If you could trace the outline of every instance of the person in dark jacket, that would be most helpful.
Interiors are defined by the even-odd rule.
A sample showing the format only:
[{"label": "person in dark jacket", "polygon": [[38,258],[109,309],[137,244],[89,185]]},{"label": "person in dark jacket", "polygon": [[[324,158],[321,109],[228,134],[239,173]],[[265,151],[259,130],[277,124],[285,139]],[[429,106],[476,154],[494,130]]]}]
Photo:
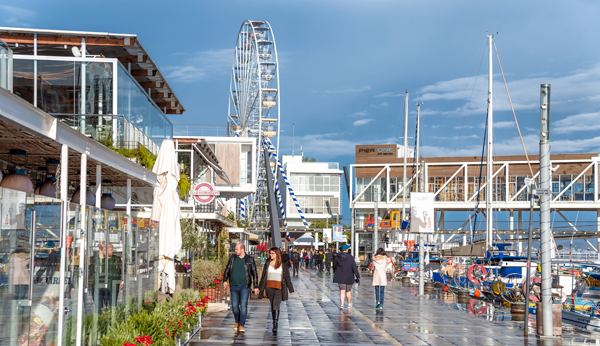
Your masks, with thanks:
[{"label": "person in dark jacket", "polygon": [[324,254],[323,254],[322,250],[319,250],[317,254],[316,261],[316,265],[319,273],[322,273],[323,271]]},{"label": "person in dark jacket", "polygon": [[349,245],[344,244],[341,249],[342,250],[335,258],[333,262],[333,267],[334,273],[333,282],[339,284],[340,294],[340,310],[343,310],[345,298],[348,300],[348,308],[352,307],[351,298],[351,287],[354,282],[358,283],[360,279],[360,275],[353,256],[348,253]]},{"label": "person in dark jacket", "polygon": [[333,254],[330,249],[327,249],[327,251],[325,255],[325,269],[326,269],[329,274],[331,270],[331,266],[333,258]]},{"label": "person in dark jacket", "polygon": [[253,283],[255,295],[259,293],[256,265],[253,257],[245,253],[245,245],[239,242],[235,247],[235,254],[231,254],[223,275],[224,287],[226,289],[228,285],[227,279],[229,279],[231,297],[232,309],[235,319],[234,331],[243,333],[247,315],[247,306],[251,288]]},{"label": "person in dark jacket", "polygon": [[298,276],[298,274],[300,263],[301,257],[300,253],[296,250],[295,249],[292,253],[291,257],[293,268],[293,276]]},{"label": "person in dark jacket", "polygon": [[273,321],[273,327],[272,331],[276,334],[278,327],[279,310],[281,302],[288,300],[288,292],[293,295],[294,290],[289,273],[289,263],[283,262],[281,258],[281,252],[279,248],[274,247],[269,250],[269,258],[266,260],[259,285],[259,299],[264,297],[265,291],[270,301]]}]

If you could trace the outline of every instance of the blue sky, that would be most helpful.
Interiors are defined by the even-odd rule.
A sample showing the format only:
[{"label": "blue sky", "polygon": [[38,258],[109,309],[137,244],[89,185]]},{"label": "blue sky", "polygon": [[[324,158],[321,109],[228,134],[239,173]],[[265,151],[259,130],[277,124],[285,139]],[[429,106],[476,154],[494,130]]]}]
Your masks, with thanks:
[{"label": "blue sky", "polygon": [[[101,31],[137,34],[164,72],[187,110],[186,115],[170,117],[174,123],[224,124],[226,120],[231,62],[237,33],[244,19],[269,21],[275,33],[280,61],[281,116],[281,152],[291,154],[293,122],[295,126],[296,154],[302,144],[305,155],[324,161],[339,161],[343,166],[354,162],[354,145],[398,142],[402,134],[404,91],[409,90],[411,115],[409,133],[413,134],[417,100],[423,102],[422,152],[424,156],[478,155],[481,151],[487,92],[487,69],[486,32],[496,33],[495,41],[528,151],[535,154],[538,150],[539,84],[552,84],[552,152],[598,152],[600,148],[600,52],[598,41],[600,4],[596,1],[550,1],[538,2],[508,1],[315,1],[123,1],[82,2],[78,1],[3,1],[0,7],[0,25],[68,30]],[[522,150],[497,63],[494,56],[495,154],[521,154]]]}]

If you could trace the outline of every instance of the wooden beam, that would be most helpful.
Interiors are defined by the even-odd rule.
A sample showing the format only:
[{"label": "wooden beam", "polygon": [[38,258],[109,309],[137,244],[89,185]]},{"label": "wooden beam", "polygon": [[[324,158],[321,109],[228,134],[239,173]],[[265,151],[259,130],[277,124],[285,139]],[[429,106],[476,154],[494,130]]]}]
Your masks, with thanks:
[{"label": "wooden beam", "polygon": [[183,110],[182,110],[178,112],[178,109],[168,109],[166,113],[167,114],[182,114],[183,112]]},{"label": "wooden beam", "polygon": [[174,102],[174,101],[172,102],[165,102],[157,103],[157,106],[161,108],[165,107],[170,108],[174,108],[178,106],[178,102]]},{"label": "wooden beam", "polygon": [[[86,45],[93,46],[125,46],[125,39],[118,39],[99,37],[64,36],[40,36],[38,33],[37,42],[38,45],[60,45],[81,46],[81,39],[84,38]],[[4,40],[7,43],[32,44],[34,43],[34,35],[14,34],[0,34],[0,39]],[[134,37],[129,39],[129,46],[133,46],[135,41]]]},{"label": "wooden beam", "polygon": [[151,93],[151,98],[154,99],[167,99],[172,97],[172,93],[166,93],[161,92],[157,93]]},{"label": "wooden beam", "polygon": [[142,82],[140,83],[139,83],[144,89],[153,88],[163,88],[165,84],[164,82]]},{"label": "wooden beam", "polygon": [[140,69],[142,70],[132,70],[131,73],[132,76],[142,77],[155,76],[156,76],[157,70],[151,70],[151,71],[144,69]]},{"label": "wooden beam", "polygon": [[146,62],[148,57],[148,56],[145,55],[139,57],[136,55],[131,55],[133,56],[128,56],[116,58],[122,63],[135,63]]}]

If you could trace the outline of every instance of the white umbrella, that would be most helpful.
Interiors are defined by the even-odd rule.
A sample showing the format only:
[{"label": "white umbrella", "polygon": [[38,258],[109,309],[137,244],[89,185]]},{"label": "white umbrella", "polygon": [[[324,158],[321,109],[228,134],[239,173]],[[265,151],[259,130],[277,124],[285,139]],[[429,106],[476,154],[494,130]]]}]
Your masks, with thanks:
[{"label": "white umbrella", "polygon": [[173,293],[175,289],[175,276],[174,257],[181,249],[182,244],[180,220],[181,214],[179,204],[179,197],[177,191],[178,183],[180,178],[179,167],[175,150],[173,140],[165,139],[161,146],[153,170],[158,176],[159,186],[154,188],[153,202],[153,206],[150,219],[159,221],[159,270],[168,276],[167,281],[169,292]]}]

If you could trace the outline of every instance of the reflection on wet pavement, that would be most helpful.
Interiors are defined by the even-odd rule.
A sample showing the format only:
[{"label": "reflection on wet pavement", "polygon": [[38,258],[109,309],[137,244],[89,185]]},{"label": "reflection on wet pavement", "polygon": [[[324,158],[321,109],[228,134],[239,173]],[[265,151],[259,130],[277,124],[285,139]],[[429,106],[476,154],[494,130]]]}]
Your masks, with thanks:
[{"label": "reflection on wet pavement", "polygon": [[353,306],[339,311],[339,291],[330,274],[318,274],[311,269],[300,273],[299,277],[292,278],[296,292],[282,307],[279,323],[279,332],[274,335],[271,331],[271,314],[268,300],[251,300],[248,307],[249,313],[244,334],[234,335],[233,327],[234,322],[231,310],[226,313],[211,313],[203,319],[201,332],[189,345],[231,344],[238,345],[452,345],[600,345],[600,335],[592,334],[564,326],[563,338],[540,340],[535,335],[535,320],[529,320],[529,339],[523,336],[524,321],[513,321],[509,309],[499,304],[478,301],[473,299],[459,303],[453,294],[437,290],[425,297],[416,297],[418,290],[416,286],[404,286],[399,282],[388,283],[385,294],[385,308],[381,311],[375,310],[374,291],[367,273],[363,274],[360,285],[353,285]]}]

